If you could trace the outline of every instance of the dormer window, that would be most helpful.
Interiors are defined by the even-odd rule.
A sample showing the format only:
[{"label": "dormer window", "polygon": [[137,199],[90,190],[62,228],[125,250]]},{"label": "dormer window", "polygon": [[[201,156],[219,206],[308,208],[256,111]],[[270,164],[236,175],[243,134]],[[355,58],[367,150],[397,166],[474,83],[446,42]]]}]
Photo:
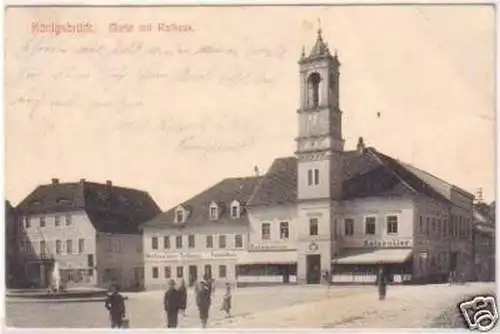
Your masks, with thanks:
[{"label": "dormer window", "polygon": [[235,200],[231,204],[231,209],[230,215],[231,213],[231,218],[239,218],[240,216],[241,211],[241,207],[239,202]]},{"label": "dormer window", "polygon": [[175,223],[184,223],[186,218],[186,210],[181,206],[179,206],[175,211]]},{"label": "dormer window", "polygon": [[218,203],[213,202],[210,204],[209,211],[209,216],[210,220],[217,220],[219,215],[219,208],[217,204]]}]

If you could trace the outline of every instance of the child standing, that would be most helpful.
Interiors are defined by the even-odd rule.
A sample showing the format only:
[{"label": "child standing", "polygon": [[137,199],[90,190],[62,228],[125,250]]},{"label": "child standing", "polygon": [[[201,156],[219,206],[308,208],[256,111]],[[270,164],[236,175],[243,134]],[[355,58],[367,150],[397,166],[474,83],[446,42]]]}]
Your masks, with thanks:
[{"label": "child standing", "polygon": [[231,288],[230,283],[226,283],[226,287],[225,294],[223,298],[223,303],[221,309],[222,310],[226,312],[226,317],[231,317],[231,312],[230,314],[231,306]]}]

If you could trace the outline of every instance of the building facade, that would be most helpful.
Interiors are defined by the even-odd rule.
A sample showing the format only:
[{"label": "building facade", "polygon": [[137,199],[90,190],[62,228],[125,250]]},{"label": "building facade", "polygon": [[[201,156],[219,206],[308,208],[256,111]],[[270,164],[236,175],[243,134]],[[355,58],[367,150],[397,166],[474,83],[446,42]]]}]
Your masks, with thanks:
[{"label": "building facade", "polygon": [[18,219],[16,211],[9,201],[5,201],[5,206],[5,279],[7,288],[18,288],[23,286],[26,282],[24,267],[24,259],[20,250],[20,245],[18,242],[19,238],[22,234],[22,230],[18,228]]},{"label": "building facade", "polygon": [[474,255],[474,279],[480,281],[495,281],[495,270],[496,266],[495,255],[495,226],[491,216],[482,212],[484,210],[475,210],[474,213],[473,241],[474,249],[473,248]]},{"label": "building facade", "polygon": [[145,284],[147,289],[158,289],[165,288],[169,279],[183,280],[190,285],[200,279],[203,275],[207,274],[221,284],[235,281],[238,262],[248,248],[248,215],[246,204],[259,181],[258,177],[226,179],[185,202],[158,216],[154,219],[142,225],[144,252],[145,274]]},{"label": "building facade", "polygon": [[[372,147],[367,147],[361,137],[354,150],[345,150],[342,128],[342,113],[339,102],[340,64],[337,54],[332,55],[319,30],[315,43],[309,54],[303,53],[299,61],[299,77],[300,97],[297,111],[298,125],[295,156],[276,158],[266,174],[258,178],[250,178],[253,185],[245,194],[244,215],[241,226],[230,221],[219,225],[211,223],[211,205],[217,202],[217,195],[206,196],[207,190],[188,201],[144,225],[144,244],[152,243],[150,238],[173,234],[178,235],[216,233],[224,226],[224,233],[245,233],[247,242],[228,265],[235,266],[234,276],[226,276],[227,280],[241,283],[258,282],[291,282],[315,284],[323,281],[343,283],[362,282],[373,283],[378,270],[383,267],[392,282],[414,281],[423,283],[446,280],[451,270],[464,280],[470,280],[473,274],[472,213],[473,195],[424,171],[382,153]],[[175,228],[176,211],[186,212],[187,221]],[[230,206],[236,195],[223,200],[223,207]],[[197,249],[183,249],[186,259]],[[177,265],[183,262],[182,257],[171,255]],[[191,214],[201,210],[202,216]]]},{"label": "building facade", "polygon": [[76,183],[59,183],[58,179],[53,179],[50,185],[39,186],[17,206],[20,227],[24,233],[19,241],[21,249],[27,260],[25,271],[31,286],[49,287],[54,268],[59,268],[60,277],[67,285],[107,287],[112,283],[118,284],[124,289],[140,289],[143,285],[143,269],[142,240],[138,225],[156,216],[161,210],[146,192],[114,186],[109,180],[106,184],[88,182],[83,179]]}]

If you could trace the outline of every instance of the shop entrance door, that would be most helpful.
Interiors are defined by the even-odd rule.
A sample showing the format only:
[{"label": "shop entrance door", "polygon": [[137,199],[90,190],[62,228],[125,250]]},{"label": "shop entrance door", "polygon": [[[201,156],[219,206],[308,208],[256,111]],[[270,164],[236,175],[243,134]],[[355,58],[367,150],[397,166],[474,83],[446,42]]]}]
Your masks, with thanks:
[{"label": "shop entrance door", "polygon": [[321,256],[319,255],[307,255],[306,258],[306,266],[307,284],[319,284],[321,280]]}]

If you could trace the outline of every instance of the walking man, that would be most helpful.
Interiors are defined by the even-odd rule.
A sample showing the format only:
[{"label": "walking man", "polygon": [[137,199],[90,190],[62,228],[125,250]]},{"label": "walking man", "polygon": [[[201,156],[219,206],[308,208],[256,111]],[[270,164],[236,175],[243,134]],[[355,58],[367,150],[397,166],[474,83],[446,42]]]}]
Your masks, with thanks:
[{"label": "walking man", "polygon": [[384,270],[385,269],[381,268],[380,267],[377,279],[378,290],[379,296],[379,300],[384,300],[386,295],[387,283]]},{"label": "walking man", "polygon": [[111,292],[108,296],[105,302],[105,307],[109,312],[111,324],[111,328],[122,328],[123,320],[125,316],[125,304],[123,296],[119,292],[119,287],[115,285],[111,288]]},{"label": "walking man", "polygon": [[185,283],[184,279],[182,279],[178,290],[179,298],[179,308],[182,313],[183,316],[187,315],[185,313],[185,312],[187,304],[187,292]]},{"label": "walking man", "polygon": [[175,281],[171,278],[168,283],[168,288],[164,296],[164,309],[166,314],[167,320],[167,328],[176,328],[178,324],[179,301],[179,292],[175,288]]},{"label": "walking man", "polygon": [[202,328],[206,328],[208,320],[209,315],[209,311],[211,303],[212,286],[211,281],[207,274],[205,274],[200,282],[196,285],[196,301],[199,311]]}]

